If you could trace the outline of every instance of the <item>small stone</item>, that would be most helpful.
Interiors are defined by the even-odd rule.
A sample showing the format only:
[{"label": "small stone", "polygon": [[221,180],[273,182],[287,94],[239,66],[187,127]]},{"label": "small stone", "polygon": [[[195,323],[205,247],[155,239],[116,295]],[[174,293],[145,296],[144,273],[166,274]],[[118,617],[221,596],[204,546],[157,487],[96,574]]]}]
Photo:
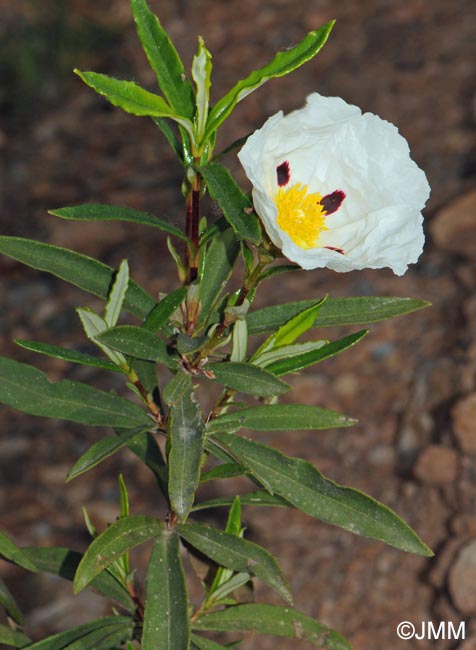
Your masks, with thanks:
[{"label": "small stone", "polygon": [[452,410],[453,429],[459,443],[464,451],[470,454],[476,454],[476,393],[472,393],[461,399],[456,403]]},{"label": "small stone", "polygon": [[430,231],[437,245],[444,250],[472,257],[476,254],[476,191],[472,190],[448,204],[438,212],[430,226]]},{"label": "small stone", "polygon": [[476,539],[474,539],[467,544],[463,546],[458,555],[455,562],[450,571],[449,578],[449,591],[455,607],[463,614],[472,615],[476,609]]},{"label": "small stone", "polygon": [[431,445],[423,450],[418,459],[414,470],[415,476],[423,482],[435,484],[443,484],[453,482],[456,478],[458,466],[458,455],[456,451],[450,448],[438,445]]}]

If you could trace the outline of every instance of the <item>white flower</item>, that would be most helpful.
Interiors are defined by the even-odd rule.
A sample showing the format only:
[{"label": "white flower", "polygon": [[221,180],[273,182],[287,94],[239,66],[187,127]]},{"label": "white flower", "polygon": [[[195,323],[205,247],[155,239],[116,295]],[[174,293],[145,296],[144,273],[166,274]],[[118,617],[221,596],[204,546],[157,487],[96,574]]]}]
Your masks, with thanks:
[{"label": "white flower", "polygon": [[416,261],[422,251],[424,240],[421,212],[429,195],[430,189],[424,173],[410,157],[408,145],[395,126],[370,113],[362,114],[359,108],[334,97],[327,98],[315,93],[307,98],[306,106],[285,116],[281,111],[268,119],[263,127],[250,136],[238,156],[253,187],[252,193],[255,207],[271,240],[290,259],[306,269],[325,267],[341,272],[356,269],[389,267],[400,276],[406,271],[407,265]]}]

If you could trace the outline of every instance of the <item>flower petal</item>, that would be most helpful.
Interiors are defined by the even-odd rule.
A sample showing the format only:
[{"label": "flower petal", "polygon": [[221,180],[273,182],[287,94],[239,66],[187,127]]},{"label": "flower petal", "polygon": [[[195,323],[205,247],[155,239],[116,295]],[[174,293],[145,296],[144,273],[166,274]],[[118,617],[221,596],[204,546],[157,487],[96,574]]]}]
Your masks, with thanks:
[{"label": "flower petal", "polygon": [[[421,212],[429,195],[429,186],[424,173],[410,157],[408,144],[395,126],[373,114],[366,113],[336,97],[327,98],[315,93],[308,97],[305,107],[286,116],[280,112],[269,118],[262,127],[250,136],[238,156],[253,187],[252,193],[255,207],[271,240],[290,259],[306,269],[326,267],[339,271],[349,271],[355,269],[390,267],[397,275],[404,273],[408,265],[416,261],[422,250],[424,240]],[[305,248],[299,233],[293,239],[277,224],[278,214],[275,199],[279,190],[286,191],[299,183],[310,194],[320,195],[326,214],[325,229],[316,229],[315,246]],[[300,218],[291,221],[299,226]],[[292,209],[301,210],[301,204]]]}]

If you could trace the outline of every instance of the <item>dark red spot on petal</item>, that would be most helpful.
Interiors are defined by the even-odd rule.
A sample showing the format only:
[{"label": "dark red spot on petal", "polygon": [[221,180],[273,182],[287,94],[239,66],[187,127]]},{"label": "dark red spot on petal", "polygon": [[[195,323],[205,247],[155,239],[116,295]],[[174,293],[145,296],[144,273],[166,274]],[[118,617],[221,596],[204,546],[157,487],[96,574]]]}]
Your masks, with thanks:
[{"label": "dark red spot on petal", "polygon": [[290,177],[290,169],[288,161],[285,161],[276,167],[277,179],[278,185],[281,187],[286,185],[289,181]]},{"label": "dark red spot on petal", "polygon": [[346,196],[342,190],[337,190],[329,194],[328,194],[321,199],[320,203],[324,208],[325,214],[329,215],[337,211],[340,207]]},{"label": "dark red spot on petal", "polygon": [[325,246],[324,248],[334,251],[340,254],[344,255],[344,251],[343,249],[329,246]]}]

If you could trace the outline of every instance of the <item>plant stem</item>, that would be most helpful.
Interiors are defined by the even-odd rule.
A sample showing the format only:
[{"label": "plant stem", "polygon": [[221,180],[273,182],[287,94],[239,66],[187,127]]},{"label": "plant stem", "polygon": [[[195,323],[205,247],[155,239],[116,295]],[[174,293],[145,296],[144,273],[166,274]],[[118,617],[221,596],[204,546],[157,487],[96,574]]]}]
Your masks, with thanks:
[{"label": "plant stem", "polygon": [[188,195],[186,203],[187,207],[185,233],[191,242],[192,246],[186,246],[185,251],[185,265],[188,270],[188,276],[186,279],[186,284],[190,284],[197,278],[198,272],[199,229],[200,213],[200,186],[201,180],[198,174],[194,172],[191,190]]}]

